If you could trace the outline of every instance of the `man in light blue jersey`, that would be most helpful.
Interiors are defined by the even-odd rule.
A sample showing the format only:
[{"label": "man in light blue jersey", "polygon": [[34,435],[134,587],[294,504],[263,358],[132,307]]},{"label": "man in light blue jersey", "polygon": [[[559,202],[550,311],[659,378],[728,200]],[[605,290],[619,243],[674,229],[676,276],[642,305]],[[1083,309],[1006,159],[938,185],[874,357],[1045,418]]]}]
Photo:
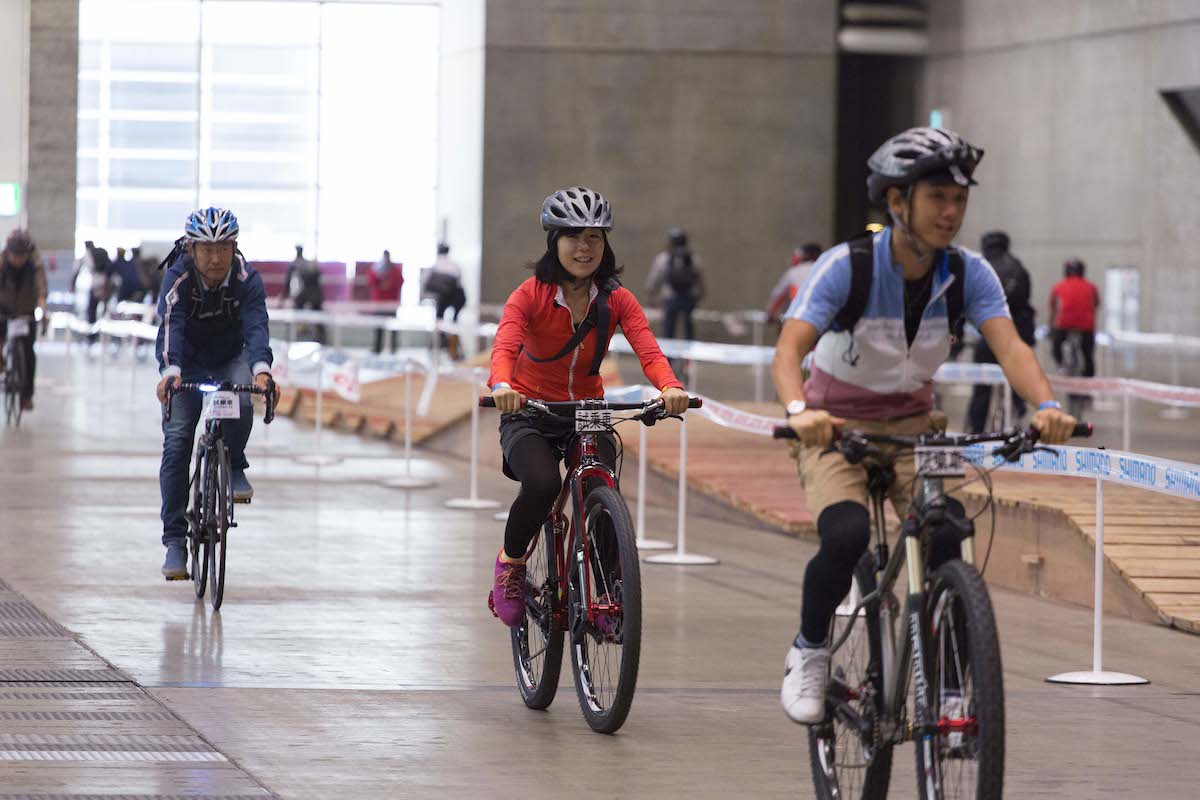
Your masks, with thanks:
[{"label": "man in light blue jersey", "polygon": [[[773,363],[774,382],[800,443],[793,449],[821,543],[805,572],[801,628],[787,655],[781,700],[790,719],[812,725],[823,719],[830,660],[827,640],[831,615],[850,587],[853,570],[870,539],[866,469],[826,449],[839,425],[870,433],[909,435],[932,431],[933,377],[966,319],[979,329],[1016,392],[1039,409],[1031,421],[1045,443],[1066,442],[1076,421],[1062,410],[1033,352],[1017,335],[995,270],[977,253],[951,244],[963,223],[974,170],[983,154],[957,134],[937,128],[913,128],[886,141],[869,159],[868,191],[872,202],[886,207],[893,225],[872,236],[855,238],[822,254],[786,316]],[[914,469],[912,457],[897,459],[892,502],[902,519],[908,505]],[[958,555],[958,540],[947,531],[935,537],[929,563],[934,567]],[[810,378],[803,382],[800,363],[814,350]],[[950,498],[948,511],[962,517],[963,505]]]}]

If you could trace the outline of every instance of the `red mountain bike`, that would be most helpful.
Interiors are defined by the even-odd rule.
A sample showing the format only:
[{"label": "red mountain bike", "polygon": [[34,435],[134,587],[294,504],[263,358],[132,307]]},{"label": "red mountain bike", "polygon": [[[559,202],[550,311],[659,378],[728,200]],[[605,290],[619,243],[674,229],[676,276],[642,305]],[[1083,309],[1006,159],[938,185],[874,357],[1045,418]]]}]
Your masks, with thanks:
[{"label": "red mountain bike", "polygon": [[[619,466],[615,472],[600,459],[597,436],[615,432],[614,425],[634,419],[650,426],[667,416],[662,402],[620,403],[597,400],[550,402],[526,400],[525,410],[537,414],[574,418],[576,431],[566,450],[567,478],[542,530],[530,543],[526,562],[526,615],[522,623],[510,631],[517,684],[527,707],[544,710],[552,703],[558,688],[565,635],[569,633],[575,684],[581,710],[591,729],[611,734],[621,727],[629,713],[636,685],[641,643],[641,586],[636,534],[629,510],[618,490]],[[614,420],[613,411],[638,411],[632,416]],[[482,397],[479,405],[494,408],[492,397]],[[688,408],[699,408],[702,400],[691,397]],[[566,510],[568,497],[573,503],[569,519]],[[620,465],[620,436],[616,435]]]}]

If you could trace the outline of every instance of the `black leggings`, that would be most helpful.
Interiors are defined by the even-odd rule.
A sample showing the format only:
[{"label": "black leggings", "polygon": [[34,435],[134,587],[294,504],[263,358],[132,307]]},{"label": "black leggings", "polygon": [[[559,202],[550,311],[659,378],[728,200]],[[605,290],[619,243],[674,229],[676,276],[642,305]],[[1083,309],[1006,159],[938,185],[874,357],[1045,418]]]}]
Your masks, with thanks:
[{"label": "black leggings", "polygon": [[[521,482],[521,488],[511,507],[505,531],[504,552],[510,558],[523,558],[535,534],[545,521],[562,487],[562,479],[559,466],[560,452],[550,439],[538,434],[524,435],[513,444],[506,460],[511,473]],[[597,436],[597,444],[600,460],[615,469],[616,450],[614,441],[607,437]]]},{"label": "black leggings", "polygon": [[[825,642],[828,636],[829,623],[835,610],[849,591],[854,569],[870,542],[871,532],[870,519],[866,507],[854,501],[844,501],[823,509],[817,523],[820,545],[818,552],[809,563],[805,572],[801,621],[801,634],[808,643],[817,644]],[[933,570],[949,559],[959,556],[960,549],[956,531],[947,525],[935,533],[929,565]],[[957,500],[947,497],[947,512],[962,519],[966,511]]]}]

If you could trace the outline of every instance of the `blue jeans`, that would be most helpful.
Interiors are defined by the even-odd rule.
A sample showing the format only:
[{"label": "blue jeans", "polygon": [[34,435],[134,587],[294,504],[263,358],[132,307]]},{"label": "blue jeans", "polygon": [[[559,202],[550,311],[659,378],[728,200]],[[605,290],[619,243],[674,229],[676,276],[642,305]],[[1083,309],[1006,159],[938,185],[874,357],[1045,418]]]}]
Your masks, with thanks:
[{"label": "blue jeans", "polygon": [[[190,465],[196,427],[202,411],[203,395],[194,391],[177,394],[173,399],[171,420],[163,422],[164,443],[160,468],[161,516],[163,527],[162,541],[164,545],[185,539],[187,534],[186,512],[190,479]],[[240,395],[241,416],[238,420],[223,421],[223,437],[229,452],[231,468],[244,470],[248,465],[244,453],[253,423],[253,410],[250,395]],[[249,366],[243,355],[212,371],[185,368],[181,379],[186,382],[229,380],[239,384],[249,384],[252,380]]]}]

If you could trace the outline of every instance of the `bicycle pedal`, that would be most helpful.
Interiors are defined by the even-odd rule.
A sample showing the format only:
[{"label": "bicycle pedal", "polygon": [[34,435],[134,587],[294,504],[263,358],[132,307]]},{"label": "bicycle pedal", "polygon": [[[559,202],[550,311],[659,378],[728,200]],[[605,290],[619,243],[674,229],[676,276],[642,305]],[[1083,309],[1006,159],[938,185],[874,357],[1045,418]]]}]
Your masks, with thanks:
[{"label": "bicycle pedal", "polygon": [[163,578],[168,582],[186,581],[191,579],[190,576],[184,575],[186,576],[170,576]]},{"label": "bicycle pedal", "polygon": [[233,502],[236,504],[243,504],[248,505],[252,503],[252,498],[235,498]]}]

